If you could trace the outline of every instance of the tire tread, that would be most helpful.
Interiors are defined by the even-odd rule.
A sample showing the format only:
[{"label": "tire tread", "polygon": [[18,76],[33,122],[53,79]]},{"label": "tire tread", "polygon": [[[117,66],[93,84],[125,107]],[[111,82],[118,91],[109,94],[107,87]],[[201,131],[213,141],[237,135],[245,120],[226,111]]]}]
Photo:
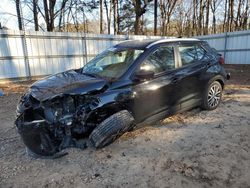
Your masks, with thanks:
[{"label": "tire tread", "polygon": [[89,137],[90,142],[91,142],[94,147],[99,148],[106,146],[104,144],[103,146],[103,141],[109,137],[115,134],[119,135],[119,133],[123,133],[122,134],[127,131],[133,125],[134,121],[134,119],[132,115],[126,110],[122,110],[112,115],[99,124],[92,132]]}]

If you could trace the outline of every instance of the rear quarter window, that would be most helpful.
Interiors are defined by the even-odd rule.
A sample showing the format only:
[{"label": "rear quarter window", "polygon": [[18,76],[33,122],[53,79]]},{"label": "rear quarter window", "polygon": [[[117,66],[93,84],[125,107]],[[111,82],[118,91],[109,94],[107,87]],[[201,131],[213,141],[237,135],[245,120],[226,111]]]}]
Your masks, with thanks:
[{"label": "rear quarter window", "polygon": [[204,47],[209,54],[207,54],[213,57],[216,57],[218,55],[218,51],[214,48],[209,45],[207,41],[202,41],[201,43],[202,47]]},{"label": "rear quarter window", "polygon": [[193,44],[195,45],[189,44],[191,45],[180,45],[179,48],[179,52],[182,64],[182,66],[188,65],[193,63],[199,61],[205,60],[209,58],[208,55],[207,51],[202,47],[198,44]]}]

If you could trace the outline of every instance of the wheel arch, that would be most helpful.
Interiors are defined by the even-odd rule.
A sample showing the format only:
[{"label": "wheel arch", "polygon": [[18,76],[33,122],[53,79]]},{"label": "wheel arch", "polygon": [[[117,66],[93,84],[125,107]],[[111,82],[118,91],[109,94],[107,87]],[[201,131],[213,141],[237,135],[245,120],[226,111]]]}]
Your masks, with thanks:
[{"label": "wheel arch", "polygon": [[217,79],[214,81],[217,81],[221,84],[222,88],[223,89],[224,89],[224,85],[225,85],[224,81],[221,79]]},{"label": "wheel arch", "polygon": [[[108,103],[98,107],[92,110],[88,116],[87,120],[86,118],[86,123],[91,123],[98,124],[100,123],[107,118],[116,113],[123,110],[127,110],[134,118],[134,116],[131,110],[126,106],[118,102],[111,102],[113,103]],[[96,118],[97,117],[99,118]]]},{"label": "wheel arch", "polygon": [[225,80],[223,76],[219,75],[216,76],[210,79],[207,85],[207,88],[212,82],[216,81],[220,83],[222,87],[223,90],[225,85]]}]

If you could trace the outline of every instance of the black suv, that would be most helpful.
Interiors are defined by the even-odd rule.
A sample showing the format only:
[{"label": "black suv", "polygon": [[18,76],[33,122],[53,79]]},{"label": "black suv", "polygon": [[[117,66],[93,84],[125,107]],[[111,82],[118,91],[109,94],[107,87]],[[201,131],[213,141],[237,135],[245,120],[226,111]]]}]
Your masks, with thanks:
[{"label": "black suv", "polygon": [[108,49],[94,58],[81,69],[67,71],[47,77],[34,83],[23,97],[17,107],[17,118],[15,123],[29,153],[44,156],[55,156],[60,151],[68,147],[75,147],[84,148],[90,142],[94,147],[99,148],[106,146],[127,131],[131,130],[137,124],[153,122],[174,114],[199,106],[207,110],[214,110],[220,104],[225,81],[229,76],[221,65],[223,59],[206,42],[195,39],[166,39],[159,40],[126,41]]}]

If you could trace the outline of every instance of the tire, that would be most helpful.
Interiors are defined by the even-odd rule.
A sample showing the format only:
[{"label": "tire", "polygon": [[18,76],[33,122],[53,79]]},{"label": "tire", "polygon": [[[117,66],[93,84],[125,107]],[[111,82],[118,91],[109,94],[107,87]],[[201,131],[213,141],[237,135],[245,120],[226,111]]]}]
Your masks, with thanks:
[{"label": "tire", "polygon": [[221,84],[217,81],[213,81],[208,87],[205,92],[203,96],[202,107],[203,109],[208,110],[213,110],[217,108],[221,101],[222,96],[222,92],[223,90]]},{"label": "tire", "polygon": [[92,132],[89,137],[90,143],[96,148],[101,148],[110,144],[111,143],[134,126],[134,119],[132,115],[126,110],[122,110],[112,115],[99,124]]}]

